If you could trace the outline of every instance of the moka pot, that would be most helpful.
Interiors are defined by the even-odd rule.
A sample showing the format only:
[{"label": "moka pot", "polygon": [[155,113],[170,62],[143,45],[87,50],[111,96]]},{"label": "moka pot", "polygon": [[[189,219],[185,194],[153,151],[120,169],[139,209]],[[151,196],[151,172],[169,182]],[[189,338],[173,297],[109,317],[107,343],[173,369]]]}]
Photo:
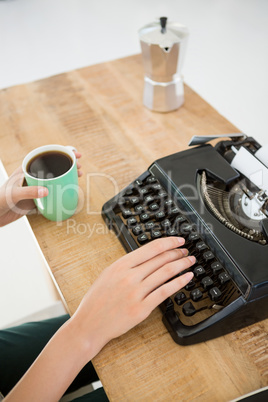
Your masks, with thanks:
[{"label": "moka pot", "polygon": [[154,111],[161,112],[168,112],[179,108],[184,102],[184,92],[183,81],[181,75],[181,70],[188,37],[188,31],[186,27],[177,23],[172,22],[168,22],[166,17],[162,17],[157,21],[147,25],[139,30],[139,34],[145,73],[144,80],[144,89],[143,102],[146,107]]}]

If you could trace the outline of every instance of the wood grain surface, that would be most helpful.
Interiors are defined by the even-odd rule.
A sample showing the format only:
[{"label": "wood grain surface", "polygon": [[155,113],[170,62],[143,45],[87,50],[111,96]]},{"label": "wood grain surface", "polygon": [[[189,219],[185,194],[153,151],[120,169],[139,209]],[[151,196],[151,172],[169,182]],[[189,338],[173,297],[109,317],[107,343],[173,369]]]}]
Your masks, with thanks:
[{"label": "wood grain surface", "polygon": [[[80,201],[78,213],[72,218],[62,223],[49,222],[41,216],[33,215],[29,217],[30,223],[68,306],[70,313],[74,312],[86,291],[105,267],[125,253],[114,234],[108,231],[101,217],[101,208],[104,203],[143,172],[156,159],[187,148],[187,144],[193,135],[209,135],[230,133],[239,131],[191,89],[185,85],[185,105],[175,112],[162,114],[149,111],[142,105],[143,81],[143,69],[140,54],[126,58],[84,68],[31,83],[0,91],[0,157],[9,175],[20,165],[24,156],[35,147],[51,143],[75,146],[83,155],[82,162],[84,174],[80,181]],[[148,319],[126,334],[110,342],[93,361],[110,401],[227,401],[268,385],[268,319],[228,335],[201,344],[185,347],[175,344],[162,323],[160,310],[156,309]]]}]

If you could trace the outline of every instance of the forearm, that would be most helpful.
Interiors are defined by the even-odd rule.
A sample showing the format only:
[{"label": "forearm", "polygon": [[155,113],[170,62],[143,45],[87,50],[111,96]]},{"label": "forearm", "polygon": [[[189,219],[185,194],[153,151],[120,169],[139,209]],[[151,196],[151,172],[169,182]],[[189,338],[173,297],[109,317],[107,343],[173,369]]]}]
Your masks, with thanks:
[{"label": "forearm", "polygon": [[5,399],[7,401],[37,401],[39,402],[58,401],[76,376],[88,361],[95,355],[94,348],[90,339],[85,341],[82,337],[79,325],[69,320],[53,337],[33,364],[24,376]]},{"label": "forearm", "polygon": [[111,340],[125,333],[146,318],[155,307],[187,284],[193,278],[193,272],[188,272],[178,275],[192,266],[196,262],[193,256],[187,257],[188,251],[184,249],[177,249],[184,244],[184,239],[168,237],[148,244],[126,255],[106,268],[99,277],[89,289],[72,318],[57,332],[31,367],[7,398],[7,401],[47,402],[58,401],[70,384],[85,364],[90,360]]}]

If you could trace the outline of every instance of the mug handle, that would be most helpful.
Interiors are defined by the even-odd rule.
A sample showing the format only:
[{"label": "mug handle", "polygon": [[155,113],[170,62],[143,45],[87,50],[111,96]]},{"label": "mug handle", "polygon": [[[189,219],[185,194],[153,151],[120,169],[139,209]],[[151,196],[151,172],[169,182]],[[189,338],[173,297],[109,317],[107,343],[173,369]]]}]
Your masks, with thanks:
[{"label": "mug handle", "polygon": [[68,146],[65,146],[68,150],[73,152],[77,152],[77,149],[75,147],[67,145]]}]

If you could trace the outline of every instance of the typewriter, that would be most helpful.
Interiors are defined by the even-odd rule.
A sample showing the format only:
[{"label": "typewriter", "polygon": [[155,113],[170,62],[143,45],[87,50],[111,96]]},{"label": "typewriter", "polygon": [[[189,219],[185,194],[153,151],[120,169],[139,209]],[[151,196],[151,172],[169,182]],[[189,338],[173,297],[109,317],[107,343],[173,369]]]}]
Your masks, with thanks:
[{"label": "typewriter", "polygon": [[196,256],[196,263],[191,269],[194,274],[193,280],[159,306],[162,310],[164,323],[175,342],[182,345],[187,345],[205,341],[237,330],[268,317],[268,171],[267,148],[261,146],[254,138],[239,133],[225,136],[226,140],[221,139],[213,146],[196,139],[199,145],[157,160],[140,176],[103,206],[102,215],[109,228],[113,229],[127,252],[131,251],[154,239],[166,236],[183,236],[190,255]]}]

